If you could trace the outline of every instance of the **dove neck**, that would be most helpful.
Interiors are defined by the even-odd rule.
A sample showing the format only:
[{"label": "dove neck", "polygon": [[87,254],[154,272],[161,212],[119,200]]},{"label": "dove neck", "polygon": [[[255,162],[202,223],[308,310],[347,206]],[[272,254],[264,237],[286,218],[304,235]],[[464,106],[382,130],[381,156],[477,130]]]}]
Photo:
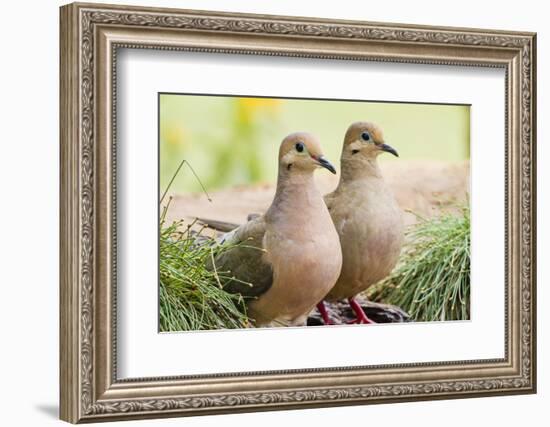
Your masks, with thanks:
[{"label": "dove neck", "polygon": [[285,169],[279,172],[277,182],[277,188],[273,203],[277,205],[290,201],[294,202],[298,199],[310,198],[312,192],[317,191],[314,182],[313,171],[301,171],[297,170],[291,171]]},{"label": "dove neck", "polygon": [[341,173],[340,182],[349,182],[364,178],[371,178],[380,179],[383,177],[377,161],[376,156],[372,158],[360,158],[356,159],[352,158],[342,159],[341,166]]}]

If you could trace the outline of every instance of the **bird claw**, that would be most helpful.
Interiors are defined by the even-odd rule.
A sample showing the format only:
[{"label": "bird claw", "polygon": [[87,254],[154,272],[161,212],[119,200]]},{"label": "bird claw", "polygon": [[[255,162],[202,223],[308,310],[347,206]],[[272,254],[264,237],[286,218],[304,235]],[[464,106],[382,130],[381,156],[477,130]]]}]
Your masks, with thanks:
[{"label": "bird claw", "polygon": [[368,318],[363,309],[357,302],[354,298],[349,298],[348,301],[352,309],[356,315],[356,319],[348,323],[349,324],[374,324],[377,323]]},{"label": "bird claw", "polygon": [[349,324],[373,324],[377,323],[373,321],[372,320],[365,316],[364,318],[357,318],[346,323]]}]

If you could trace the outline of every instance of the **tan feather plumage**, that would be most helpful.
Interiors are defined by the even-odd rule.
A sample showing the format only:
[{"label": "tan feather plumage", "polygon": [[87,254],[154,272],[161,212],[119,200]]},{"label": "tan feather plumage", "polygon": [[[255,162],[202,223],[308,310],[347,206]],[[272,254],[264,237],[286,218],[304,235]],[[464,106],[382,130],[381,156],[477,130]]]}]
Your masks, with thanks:
[{"label": "tan feather plumage", "polygon": [[[216,260],[216,264],[233,272],[238,279],[252,282],[251,294],[258,294],[249,304],[249,314],[257,326],[294,325],[305,325],[308,314],[333,286],[340,273],[342,257],[339,239],[325,203],[313,180],[313,171],[321,165],[328,168],[322,154],[320,146],[314,137],[305,133],[297,133],[288,136],[282,143],[279,155],[279,170],[276,194],[270,207],[265,214],[252,219],[224,237],[233,243],[245,241],[247,246],[254,246],[257,250],[237,247],[221,259]],[[271,281],[267,286],[258,276],[258,272],[272,272]],[[304,144],[301,152],[296,149],[298,143]]]},{"label": "tan feather plumage", "polygon": [[[403,242],[403,224],[402,213],[390,189],[383,179],[377,160],[379,154],[386,151],[396,154],[395,150],[385,144],[381,129],[372,123],[360,122],[351,125],[345,135],[341,160],[341,175],[339,183],[335,191],[325,196],[325,200],[340,239],[343,256],[343,263],[341,273],[335,285],[326,296],[327,301],[353,297],[387,276],[397,263]],[[364,132],[368,133],[368,140],[364,140],[362,136]]]}]

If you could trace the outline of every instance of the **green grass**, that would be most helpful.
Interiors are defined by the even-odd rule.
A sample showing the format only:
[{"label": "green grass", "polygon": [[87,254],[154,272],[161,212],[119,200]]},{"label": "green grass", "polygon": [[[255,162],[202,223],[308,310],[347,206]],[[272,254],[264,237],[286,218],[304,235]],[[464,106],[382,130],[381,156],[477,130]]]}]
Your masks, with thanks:
[{"label": "green grass", "polygon": [[390,276],[367,292],[370,299],[396,305],[408,312],[414,321],[467,320],[470,316],[470,209],[464,206],[459,215],[447,213],[430,220],[421,219],[407,234],[407,243],[398,266]]},{"label": "green grass", "polygon": [[168,225],[165,219],[169,203],[162,211],[160,226],[160,255],[159,259],[160,281],[160,332],[243,328],[248,326],[249,322],[246,312],[246,305],[242,296],[224,291],[221,284],[227,279],[222,272],[207,268],[217,254],[230,249],[231,245],[219,245],[213,240],[191,231],[192,224],[185,226],[182,220]]}]

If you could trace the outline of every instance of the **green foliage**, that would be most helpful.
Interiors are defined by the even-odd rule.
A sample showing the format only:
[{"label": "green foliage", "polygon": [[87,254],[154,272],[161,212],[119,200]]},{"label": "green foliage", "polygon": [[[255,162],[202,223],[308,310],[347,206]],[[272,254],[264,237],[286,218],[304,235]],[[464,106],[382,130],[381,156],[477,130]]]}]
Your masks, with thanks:
[{"label": "green foliage", "polygon": [[[179,158],[185,157],[199,172],[206,187],[210,189],[222,188],[228,184],[235,185],[258,183],[272,177],[277,167],[277,150],[281,135],[277,130],[280,126],[278,106],[280,102],[275,99],[177,95],[162,95],[160,103],[160,187],[164,188]],[[178,191],[201,191],[197,181],[182,178],[173,183],[173,187]]]},{"label": "green foliage", "polygon": [[165,219],[167,207],[165,207],[161,216],[160,226],[159,259],[160,281],[159,297],[160,309],[160,332],[241,328],[248,327],[245,302],[241,295],[231,294],[223,290],[221,283],[226,279],[221,272],[206,267],[218,253],[231,249],[230,245],[219,245],[213,240],[191,232],[192,224],[184,228],[183,221],[177,221],[167,226]]},{"label": "green foliage", "polygon": [[375,300],[397,305],[409,313],[412,319],[416,321],[465,320],[470,318],[470,209],[464,206],[459,215],[447,213],[431,220],[421,219],[407,234],[407,243],[399,264],[392,275],[368,291],[369,298]]}]

